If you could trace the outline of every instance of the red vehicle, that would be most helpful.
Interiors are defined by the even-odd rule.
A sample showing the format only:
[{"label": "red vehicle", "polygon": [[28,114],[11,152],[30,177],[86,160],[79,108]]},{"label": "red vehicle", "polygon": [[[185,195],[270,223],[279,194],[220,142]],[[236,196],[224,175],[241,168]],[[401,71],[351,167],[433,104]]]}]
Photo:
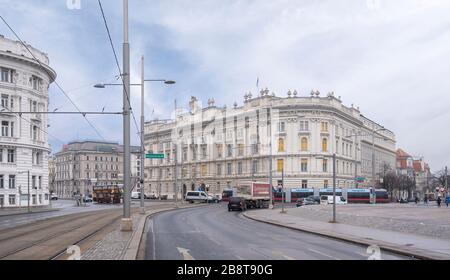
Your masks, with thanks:
[{"label": "red vehicle", "polygon": [[269,208],[270,196],[270,184],[266,183],[252,182],[247,183],[240,183],[236,188],[234,195],[236,197],[241,197],[245,199],[248,208]]},{"label": "red vehicle", "polygon": [[227,202],[229,202],[230,198],[233,197],[233,190],[229,189],[230,190],[224,190],[222,194],[222,201]]},{"label": "red vehicle", "polygon": [[389,195],[388,194],[387,190],[381,189],[377,189],[379,190],[375,190],[376,198],[376,203],[384,204],[385,203],[390,203]]}]

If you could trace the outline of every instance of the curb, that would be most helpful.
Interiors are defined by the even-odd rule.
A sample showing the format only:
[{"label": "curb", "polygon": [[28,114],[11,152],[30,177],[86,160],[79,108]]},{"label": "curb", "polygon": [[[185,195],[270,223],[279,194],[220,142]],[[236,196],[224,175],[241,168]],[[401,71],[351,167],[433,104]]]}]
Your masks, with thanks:
[{"label": "curb", "polygon": [[141,244],[141,240],[144,233],[146,223],[149,218],[155,215],[160,214],[166,212],[174,211],[182,209],[194,208],[199,207],[205,205],[187,206],[179,205],[178,207],[174,206],[170,208],[154,210],[151,210],[145,214],[140,217],[139,223],[136,229],[133,233],[129,243],[128,243],[126,251],[121,259],[124,260],[136,260],[138,256],[139,250]]},{"label": "curb", "polygon": [[370,242],[362,238],[354,237],[352,238],[346,235],[338,234],[333,234],[326,232],[303,228],[291,226],[276,222],[269,221],[249,216],[246,212],[241,215],[251,220],[285,228],[317,235],[342,241],[344,241],[359,245],[367,246],[371,246],[375,244],[382,249],[389,252],[421,260],[444,260],[448,259],[448,255],[446,258],[443,254],[437,253],[426,253],[418,252],[409,248],[405,248],[391,244],[387,243],[383,241],[372,240]]}]

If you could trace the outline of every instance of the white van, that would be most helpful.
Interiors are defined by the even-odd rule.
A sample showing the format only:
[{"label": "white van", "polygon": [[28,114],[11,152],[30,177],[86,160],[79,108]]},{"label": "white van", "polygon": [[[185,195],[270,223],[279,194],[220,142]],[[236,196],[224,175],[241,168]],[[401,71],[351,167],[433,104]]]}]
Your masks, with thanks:
[{"label": "white van", "polygon": [[[333,204],[334,202],[333,196],[321,196],[321,205],[324,205]],[[341,196],[336,196],[336,205],[346,205],[347,203],[347,201]]]},{"label": "white van", "polygon": [[131,199],[140,199],[140,192],[132,192],[131,197]]},{"label": "white van", "polygon": [[201,191],[188,191],[186,195],[185,200],[190,203],[200,202],[209,203],[218,203],[219,201],[219,199],[211,196],[206,193],[207,192]]}]

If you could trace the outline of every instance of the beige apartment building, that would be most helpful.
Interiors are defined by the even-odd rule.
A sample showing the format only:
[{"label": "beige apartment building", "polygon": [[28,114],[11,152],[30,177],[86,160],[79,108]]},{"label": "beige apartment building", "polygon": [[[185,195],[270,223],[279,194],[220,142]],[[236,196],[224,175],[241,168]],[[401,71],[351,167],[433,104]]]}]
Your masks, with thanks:
[{"label": "beige apartment building", "polygon": [[[64,146],[62,150],[55,155],[55,167],[56,171],[55,188],[55,193],[62,198],[70,198],[76,193],[80,193],[84,195],[92,194],[94,186],[123,186],[123,146],[113,142],[87,141],[78,142],[78,141]],[[139,180],[140,166],[140,147],[131,147],[132,154],[131,158],[132,164],[132,177],[133,187],[136,188]]]}]

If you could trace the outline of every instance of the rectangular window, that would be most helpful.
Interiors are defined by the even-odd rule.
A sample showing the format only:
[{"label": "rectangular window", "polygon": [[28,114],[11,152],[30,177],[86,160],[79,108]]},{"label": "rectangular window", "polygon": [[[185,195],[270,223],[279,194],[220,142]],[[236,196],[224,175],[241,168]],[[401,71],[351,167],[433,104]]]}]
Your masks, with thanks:
[{"label": "rectangular window", "polygon": [[9,135],[9,122],[7,121],[2,121],[2,137],[8,137]]},{"label": "rectangular window", "polygon": [[253,174],[257,174],[258,172],[258,161],[256,160],[252,162],[252,170]]},{"label": "rectangular window", "polygon": [[4,196],[2,193],[0,196],[0,207],[3,207],[4,205]]},{"label": "rectangular window", "polygon": [[279,159],[278,161],[277,159],[277,171],[279,172],[283,172],[284,170],[284,161],[283,159]]},{"label": "rectangular window", "polygon": [[323,172],[328,172],[328,160],[326,159],[324,159],[322,163]]},{"label": "rectangular window", "polygon": [[16,205],[16,196],[14,195],[9,195],[9,205],[11,206]]},{"label": "rectangular window", "polygon": [[238,156],[243,156],[244,154],[244,146],[243,144],[239,144],[238,147]]},{"label": "rectangular window", "polygon": [[11,134],[10,132],[11,137],[14,137],[15,133],[14,135],[14,122],[11,122],[10,124],[10,128],[11,132],[10,130]]},{"label": "rectangular window", "polygon": [[228,163],[227,166],[227,175],[232,175],[232,163]]},{"label": "rectangular window", "polygon": [[328,132],[328,122],[322,122],[321,125],[321,132]]},{"label": "rectangular window", "polygon": [[301,162],[301,172],[308,172],[308,160],[306,159],[302,159]]},{"label": "rectangular window", "polygon": [[39,176],[38,179],[38,185],[39,189],[42,189],[42,176]]},{"label": "rectangular window", "polygon": [[9,95],[2,94],[1,97],[1,106],[4,108],[8,109],[9,108],[8,104],[9,106]]},{"label": "rectangular window", "polygon": [[15,163],[15,156],[16,150],[14,149],[8,149],[8,163]]},{"label": "rectangular window", "polygon": [[238,162],[238,173],[239,175],[243,174],[243,166],[242,162]]},{"label": "rectangular window", "polygon": [[231,145],[227,145],[227,155],[228,157],[232,157],[233,155],[233,146]]},{"label": "rectangular window", "polygon": [[258,144],[252,144],[252,154],[254,154],[254,155],[259,153],[259,149]]},{"label": "rectangular window", "polygon": [[217,175],[220,176],[222,175],[222,164],[217,164]]},{"label": "rectangular window", "polygon": [[303,132],[308,132],[309,130],[309,122],[307,121],[301,121],[300,124],[300,131]]},{"label": "rectangular window", "polygon": [[204,163],[201,167],[201,176],[207,176],[207,165],[205,164]]},{"label": "rectangular window", "polygon": [[285,122],[279,122],[278,127],[278,132],[282,133],[285,132],[286,126],[285,127]]},{"label": "rectangular window", "polygon": [[216,148],[217,148],[217,152],[218,158],[222,158],[223,154],[223,146],[222,144],[218,144]]},{"label": "rectangular window", "polygon": [[9,188],[11,189],[15,189],[16,187],[16,176],[14,175],[9,175]]},{"label": "rectangular window", "polygon": [[4,189],[4,175],[0,175],[0,189]]},{"label": "rectangular window", "polygon": [[3,150],[4,149],[0,148],[0,163],[3,162]]},{"label": "rectangular window", "polygon": [[328,180],[324,180],[324,188],[328,188],[329,184],[329,181]]},{"label": "rectangular window", "polygon": [[306,180],[302,180],[302,189],[307,189],[308,187],[308,181]]},{"label": "rectangular window", "polygon": [[13,83],[12,82],[12,76],[13,70],[6,68],[1,68],[1,82]]}]

